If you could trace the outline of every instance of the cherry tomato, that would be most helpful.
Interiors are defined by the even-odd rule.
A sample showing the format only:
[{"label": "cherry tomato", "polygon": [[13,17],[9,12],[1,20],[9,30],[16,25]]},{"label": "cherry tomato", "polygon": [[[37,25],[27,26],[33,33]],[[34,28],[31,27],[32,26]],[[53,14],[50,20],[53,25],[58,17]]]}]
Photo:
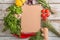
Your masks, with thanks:
[{"label": "cherry tomato", "polygon": [[47,9],[46,8],[45,13],[49,13],[49,10]]},{"label": "cherry tomato", "polygon": [[44,9],[40,11],[42,12],[40,13],[45,13],[45,9]]},{"label": "cherry tomato", "polygon": [[47,19],[47,16],[45,14],[41,14],[42,19],[45,20]]},{"label": "cherry tomato", "polygon": [[47,16],[41,18],[44,20],[47,20]]},{"label": "cherry tomato", "polygon": [[48,13],[44,14],[48,17],[50,16],[50,13]]},{"label": "cherry tomato", "polygon": [[46,15],[45,14],[41,14],[41,17],[45,17]]}]

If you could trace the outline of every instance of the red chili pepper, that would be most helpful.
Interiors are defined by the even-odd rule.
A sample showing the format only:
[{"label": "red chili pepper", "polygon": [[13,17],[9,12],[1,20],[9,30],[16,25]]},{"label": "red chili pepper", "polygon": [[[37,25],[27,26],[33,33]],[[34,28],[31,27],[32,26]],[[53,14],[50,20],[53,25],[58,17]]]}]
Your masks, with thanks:
[{"label": "red chili pepper", "polygon": [[21,33],[21,35],[19,36],[16,34],[14,34],[12,35],[18,38],[27,38],[31,36],[35,36],[35,33],[31,33],[25,34],[27,33]]},{"label": "red chili pepper", "polygon": [[31,33],[25,34],[27,33],[21,33],[20,38],[28,38],[28,37],[36,35],[34,34],[36,33]]}]

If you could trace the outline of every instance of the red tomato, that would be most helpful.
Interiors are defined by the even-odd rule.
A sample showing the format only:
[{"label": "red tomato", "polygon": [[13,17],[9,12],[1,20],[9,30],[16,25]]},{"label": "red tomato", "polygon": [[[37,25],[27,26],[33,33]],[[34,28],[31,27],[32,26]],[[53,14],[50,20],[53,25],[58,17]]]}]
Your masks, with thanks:
[{"label": "red tomato", "polygon": [[41,14],[42,19],[45,20],[47,19],[47,16],[45,14]]},{"label": "red tomato", "polygon": [[45,13],[45,9],[44,9],[40,11],[42,12],[40,13]]},{"label": "red tomato", "polygon": [[48,13],[44,14],[48,17],[50,16],[50,13]]},{"label": "red tomato", "polygon": [[47,9],[46,8],[45,13],[49,13],[49,10]]},{"label": "red tomato", "polygon": [[47,16],[41,18],[44,20],[47,20]]},{"label": "red tomato", "polygon": [[45,17],[46,15],[45,14],[41,14],[41,17]]}]

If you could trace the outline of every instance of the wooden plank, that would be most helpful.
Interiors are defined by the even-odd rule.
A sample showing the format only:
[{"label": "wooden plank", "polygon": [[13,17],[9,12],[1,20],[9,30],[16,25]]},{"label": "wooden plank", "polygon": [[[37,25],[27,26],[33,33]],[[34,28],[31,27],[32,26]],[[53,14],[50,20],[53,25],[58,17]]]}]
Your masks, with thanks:
[{"label": "wooden plank", "polygon": [[[0,0],[0,3],[14,3],[15,0]],[[50,3],[60,3],[60,0],[46,0]]]},{"label": "wooden plank", "polygon": [[[1,40],[28,40],[30,38],[25,39],[21,39],[13,37],[0,37]],[[49,37],[48,40],[60,40],[60,38],[58,37]]]},{"label": "wooden plank", "polygon": [[56,35],[50,31],[48,33],[49,38],[50,37],[56,37]]},{"label": "wooden plank", "polygon": [[[0,0],[0,3],[12,3],[16,0]],[[58,0],[59,1],[55,0],[48,0],[50,4],[51,3],[59,3],[60,1]]]},{"label": "wooden plank", "polygon": [[[60,4],[50,4],[50,5],[55,12],[57,14],[54,15],[52,15],[48,18],[51,20],[60,20]],[[6,8],[7,8],[11,5],[13,4],[0,4],[0,10],[4,10],[2,11],[6,10]],[[3,13],[4,13],[5,12],[3,12]]]},{"label": "wooden plank", "polygon": [[53,3],[57,4],[55,3],[59,4],[60,2],[60,0],[48,0],[48,2],[53,4]]},{"label": "wooden plank", "polygon": [[[59,12],[60,12],[60,4],[51,4],[49,5],[53,8],[51,9],[54,9]],[[12,4],[0,4],[0,10],[1,8],[5,10],[5,9],[11,5]]]},{"label": "wooden plank", "polygon": [[0,6],[0,10],[2,10],[3,5],[1,3]]},{"label": "wooden plank", "polygon": [[50,4],[50,5],[52,9],[55,13],[55,14],[50,16],[49,19],[52,20],[60,20],[60,4]]},{"label": "wooden plank", "polygon": [[60,20],[56,21],[58,20],[55,20],[51,22],[56,22],[60,23]]},{"label": "wooden plank", "polygon": [[0,3],[12,3],[16,0],[0,0]]},{"label": "wooden plank", "polygon": [[[60,10],[59,7],[60,9],[60,4],[50,4],[50,6],[58,11],[60,11]],[[5,8],[11,5],[12,4],[0,4],[0,9],[3,8]]]},{"label": "wooden plank", "polygon": [[[5,22],[1,21],[0,22],[0,37],[8,37],[6,36],[11,37],[12,36],[9,31],[9,30],[5,32],[1,32],[4,27],[3,23]],[[49,31],[48,34],[49,37],[55,37],[56,35]]]},{"label": "wooden plank", "polygon": [[3,23],[5,22],[1,21],[0,22],[0,33],[1,33],[4,26]]},{"label": "wooden plank", "polygon": [[6,9],[12,4],[0,4],[0,19],[2,19],[6,16],[8,12],[6,12]]},{"label": "wooden plank", "polygon": [[50,4],[50,5],[52,8],[57,10],[58,11],[59,10],[60,11],[59,7],[60,9],[60,4]]},{"label": "wooden plank", "polygon": [[6,32],[2,32],[2,31],[4,27],[3,23],[4,24],[3,20],[2,19],[0,22],[0,37],[2,37],[9,36],[7,37],[11,36],[10,37],[12,36],[10,33],[8,29]]},{"label": "wooden plank", "polygon": [[[52,8],[52,10],[53,8],[56,14],[49,17],[50,20],[60,20],[60,4],[50,4],[50,5]],[[12,4],[0,4],[0,10],[4,10],[3,11],[7,9],[5,8],[7,8]],[[2,12],[5,13],[7,12]]]},{"label": "wooden plank", "polygon": [[4,18],[4,14],[1,10],[0,12],[0,19],[3,19]]},{"label": "wooden plank", "polygon": [[60,40],[60,37],[50,37],[47,39],[52,40]]},{"label": "wooden plank", "polygon": [[13,37],[0,37],[1,40],[28,40],[28,38],[26,39],[21,39]]},{"label": "wooden plank", "polygon": [[[5,31],[7,32],[0,32],[0,37],[11,37],[12,35],[12,33],[11,35],[9,31]],[[49,31],[49,32],[48,36],[51,37],[56,37],[56,35]],[[2,28],[3,28],[3,27],[2,26]],[[1,29],[1,31],[2,31],[2,30]]]},{"label": "wooden plank", "polygon": [[0,4],[0,10],[4,10],[3,11],[7,9],[11,4]]},{"label": "wooden plank", "polygon": [[[59,12],[60,12],[60,4],[51,4],[49,5],[53,8],[51,9],[54,9]],[[1,9],[4,10],[11,5],[13,4],[0,4],[0,11]]]}]

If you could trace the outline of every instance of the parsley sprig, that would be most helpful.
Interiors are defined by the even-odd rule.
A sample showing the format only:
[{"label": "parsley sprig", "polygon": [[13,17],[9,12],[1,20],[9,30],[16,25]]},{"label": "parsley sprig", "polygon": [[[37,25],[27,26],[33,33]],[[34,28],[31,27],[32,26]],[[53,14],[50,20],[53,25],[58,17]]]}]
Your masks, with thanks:
[{"label": "parsley sprig", "polygon": [[15,14],[21,14],[22,12],[22,8],[20,7],[15,6],[17,5],[12,5],[9,7],[8,8],[9,11],[7,16],[5,17],[4,18],[4,23],[5,27],[4,27],[3,31],[5,31],[9,29],[12,34],[15,34],[20,35],[21,29],[21,19],[17,19],[14,15]]}]

